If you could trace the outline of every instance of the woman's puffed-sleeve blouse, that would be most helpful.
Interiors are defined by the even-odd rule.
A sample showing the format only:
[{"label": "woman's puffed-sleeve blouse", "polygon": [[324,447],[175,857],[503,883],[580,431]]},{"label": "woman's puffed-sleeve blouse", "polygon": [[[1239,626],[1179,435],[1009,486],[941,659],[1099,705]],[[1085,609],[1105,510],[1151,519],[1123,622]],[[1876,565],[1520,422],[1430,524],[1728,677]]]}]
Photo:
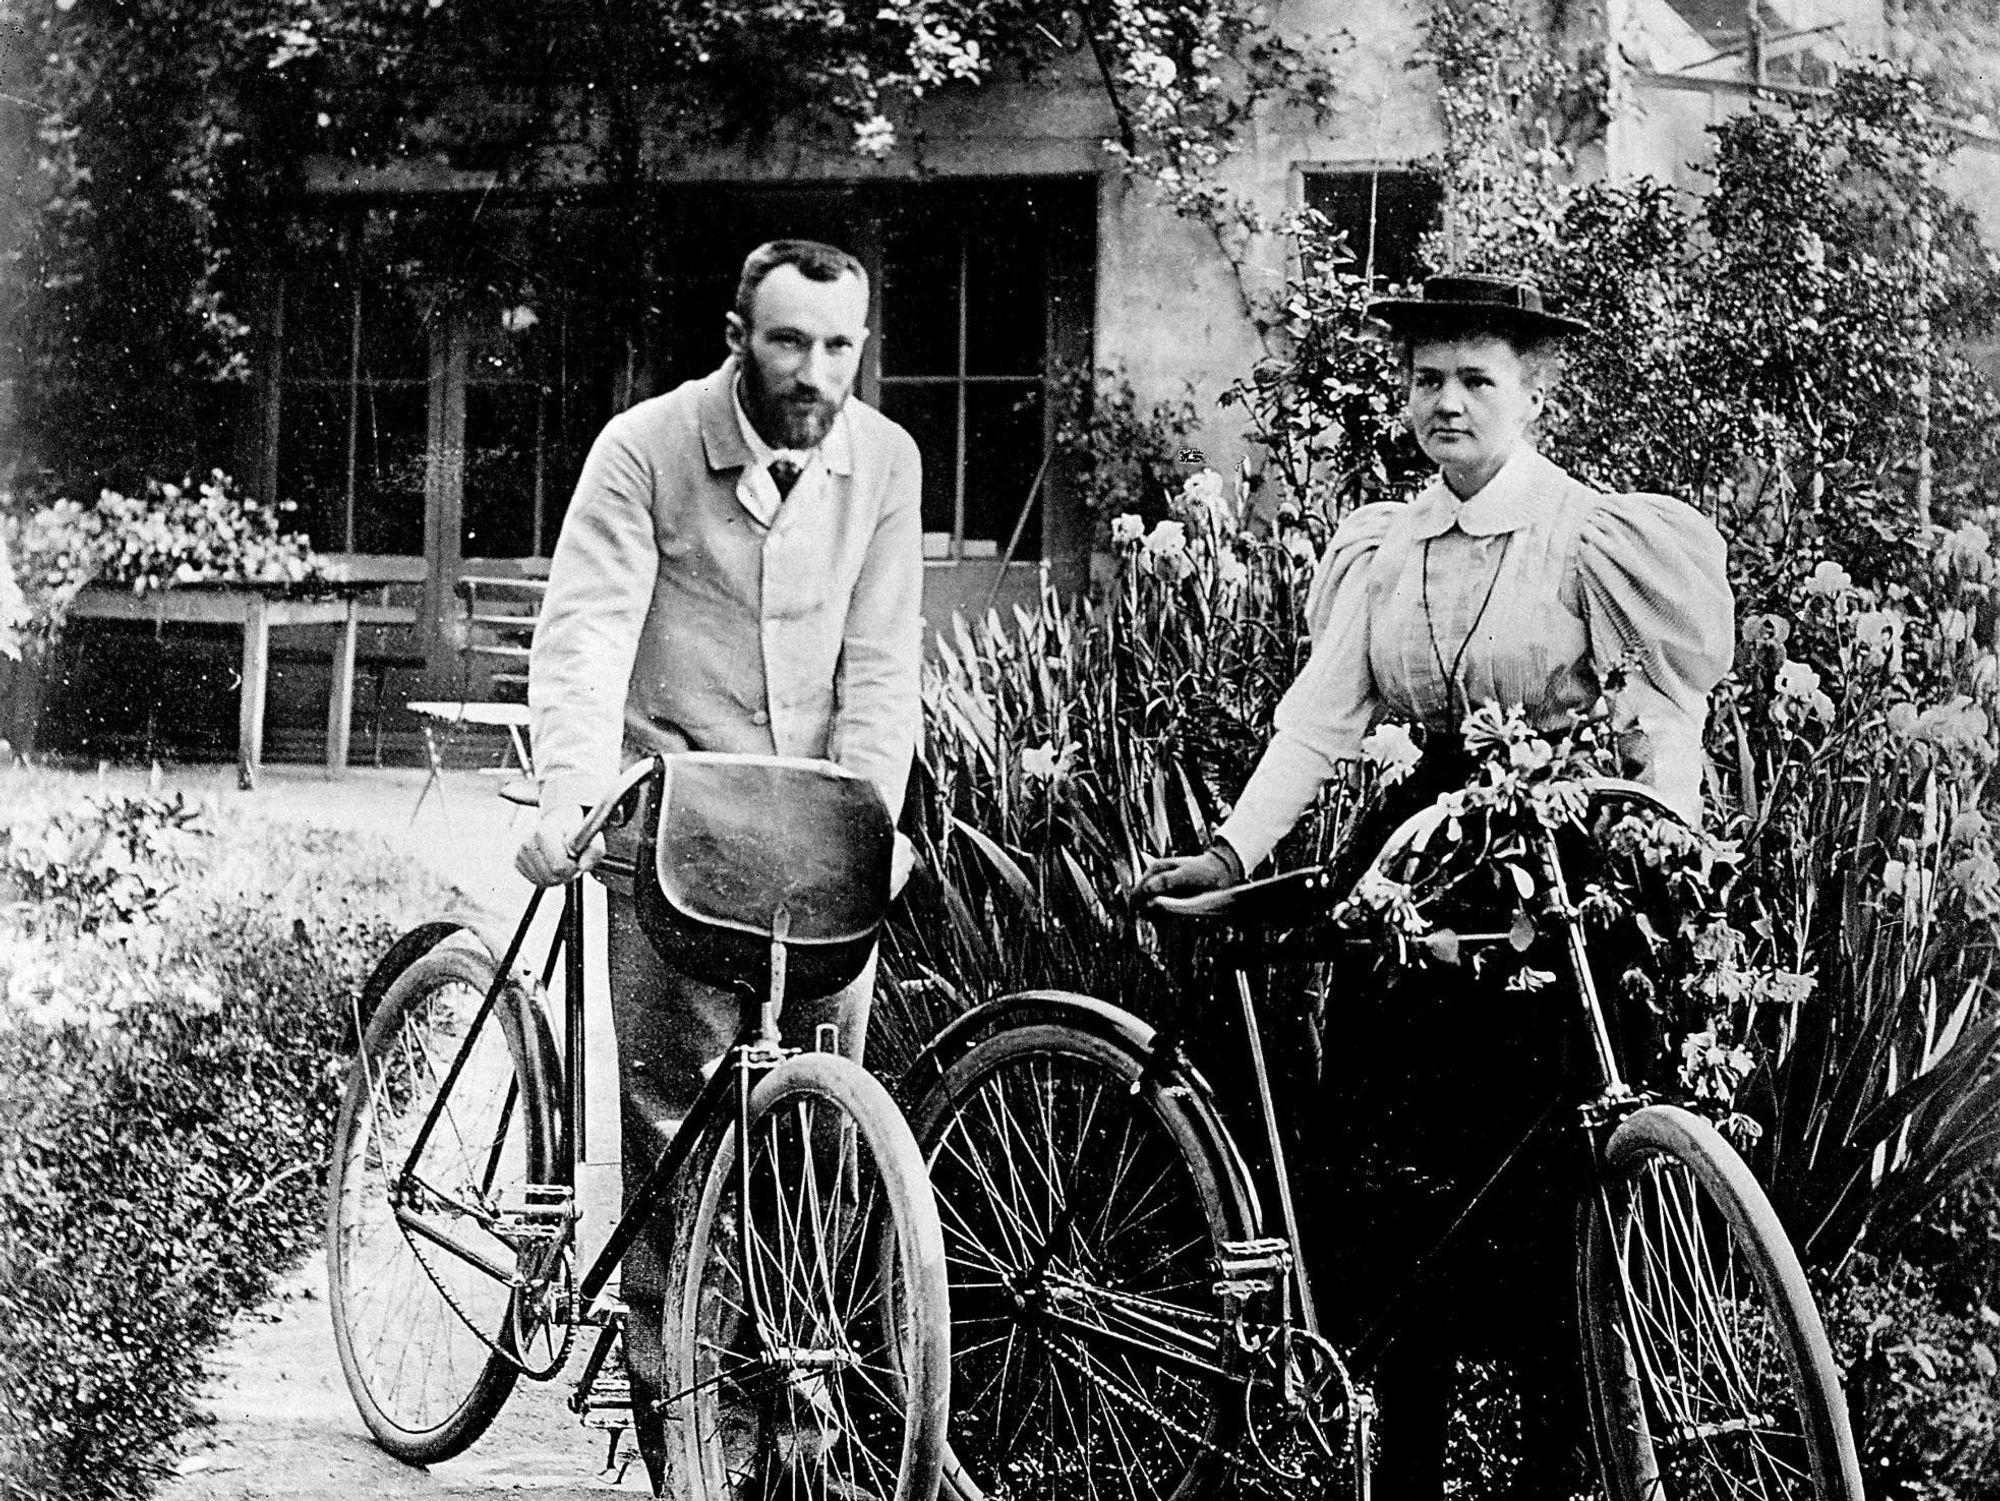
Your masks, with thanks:
[{"label": "woman's puffed-sleeve blouse", "polygon": [[1254,869],[1287,833],[1342,762],[1356,759],[1369,728],[1386,719],[1450,731],[1470,704],[1521,705],[1538,728],[1557,731],[1595,703],[1612,668],[1625,668],[1623,748],[1631,771],[1692,821],[1700,816],[1701,740],[1709,692],[1731,666],[1736,625],[1722,539],[1708,519],[1676,499],[1644,494],[1613,496],[1593,490],[1525,447],[1476,496],[1462,502],[1438,479],[1410,502],[1365,506],[1344,518],[1322,559],[1306,608],[1313,654],[1276,709],[1274,737],[1220,833]]}]

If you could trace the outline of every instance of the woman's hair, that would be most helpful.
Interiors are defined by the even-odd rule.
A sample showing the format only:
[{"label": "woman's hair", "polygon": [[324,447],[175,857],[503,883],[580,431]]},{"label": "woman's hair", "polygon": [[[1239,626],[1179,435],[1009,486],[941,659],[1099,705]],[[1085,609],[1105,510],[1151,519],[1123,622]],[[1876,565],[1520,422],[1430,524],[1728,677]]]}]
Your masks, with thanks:
[{"label": "woman's hair", "polygon": [[1504,315],[1489,317],[1471,313],[1423,327],[1399,331],[1397,338],[1401,351],[1401,364],[1406,378],[1411,370],[1415,346],[1423,343],[1493,339],[1509,345],[1531,378],[1550,388],[1561,378],[1563,346],[1562,336],[1525,327]]}]

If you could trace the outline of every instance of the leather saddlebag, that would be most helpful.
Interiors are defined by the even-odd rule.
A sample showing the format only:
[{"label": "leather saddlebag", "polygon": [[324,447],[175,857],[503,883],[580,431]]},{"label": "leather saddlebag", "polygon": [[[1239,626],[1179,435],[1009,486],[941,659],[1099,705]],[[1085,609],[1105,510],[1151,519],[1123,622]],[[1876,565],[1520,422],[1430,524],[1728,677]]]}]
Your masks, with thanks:
[{"label": "leather saddlebag", "polygon": [[645,814],[636,896],[641,924],[670,965],[704,982],[761,996],[768,992],[773,926],[782,910],[786,923],[786,993],[810,999],[838,991],[861,972],[887,908],[894,833],[890,816],[874,783],[820,760],[697,752],[663,756],[658,794]]}]

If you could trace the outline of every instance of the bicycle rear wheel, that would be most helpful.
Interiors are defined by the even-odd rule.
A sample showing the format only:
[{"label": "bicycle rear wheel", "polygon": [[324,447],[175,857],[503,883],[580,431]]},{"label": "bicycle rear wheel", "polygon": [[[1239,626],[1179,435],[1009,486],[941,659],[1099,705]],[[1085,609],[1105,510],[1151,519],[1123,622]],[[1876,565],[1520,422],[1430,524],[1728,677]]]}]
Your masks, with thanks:
[{"label": "bicycle rear wheel", "polygon": [[1649,1106],[1630,1115],[1611,1136],[1598,1205],[1586,1209],[1579,1282],[1586,1363],[1600,1465],[1612,1501],[1691,1501],[1712,1497],[1778,1501],[1862,1501],[1859,1474],[1841,1389],[1814,1300],[1783,1228],[1743,1161],[1706,1121],[1674,1106]]},{"label": "bicycle rear wheel", "polygon": [[913,1123],[930,1168],[949,1252],[957,1386],[945,1480],[962,1501],[1087,1498],[1187,1498],[1201,1493],[1242,1412],[1242,1356],[1231,1330],[1232,1310],[1215,1288],[1222,1242],[1244,1237],[1245,1215],[1184,1099],[1130,1049],[1080,1028],[1051,1023],[1011,1027],[974,1044],[915,1106]]},{"label": "bicycle rear wheel", "polygon": [[328,1185],[326,1233],[331,1312],[342,1371],[364,1421],[380,1446],[406,1463],[428,1464],[459,1454],[485,1431],[513,1388],[522,1360],[537,1371],[554,1366],[553,1329],[511,1285],[517,1273],[545,1273],[555,1249],[537,1245],[523,1252],[494,1232],[494,1207],[520,1185],[550,1183],[558,1143],[554,1106],[555,1054],[542,1013],[511,983],[478,1037],[411,1180],[401,1181],[409,1151],[494,977],[493,962],[481,951],[446,945],[412,963],[383,996],[355,1058],[336,1129]]},{"label": "bicycle rear wheel", "polygon": [[756,1083],[749,1103],[746,1205],[734,1121],[717,1123],[707,1171],[692,1180],[699,1194],[678,1213],[664,1344],[674,1360],[666,1429],[669,1493],[693,1501],[825,1501],[931,1501],[937,1490],[950,1386],[950,1325],[942,1239],[922,1160],[906,1123],[881,1085],[849,1059],[809,1052],[786,1061]]}]

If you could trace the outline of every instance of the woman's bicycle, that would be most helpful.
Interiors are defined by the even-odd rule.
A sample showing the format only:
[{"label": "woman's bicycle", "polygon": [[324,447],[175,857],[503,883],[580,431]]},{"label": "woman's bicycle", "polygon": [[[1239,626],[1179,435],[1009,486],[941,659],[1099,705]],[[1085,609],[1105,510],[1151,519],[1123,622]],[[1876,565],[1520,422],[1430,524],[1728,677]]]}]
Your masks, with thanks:
[{"label": "woman's bicycle", "polygon": [[[821,1030],[819,1052],[781,1048],[778,1024],[787,989],[827,995],[861,972],[888,901],[893,828],[873,786],[821,762],[689,754],[642,763],[589,816],[571,848],[578,853],[637,798],[645,808],[636,882],[641,920],[685,969],[740,993],[744,1027],[672,1141],[643,1175],[600,1253],[577,1275],[577,1171],[586,1141],[583,882],[571,881],[537,986],[515,969],[543,894],[537,891],[499,960],[467,932],[441,922],[408,933],[378,967],[333,1146],[326,1213],[331,1305],[341,1367],[365,1423],[383,1449],[412,1464],[448,1459],[481,1437],[520,1378],[554,1379],[581,1334],[587,1350],[569,1406],[587,1421],[614,1430],[656,1416],[666,1439],[668,1493],[695,1501],[801,1496],[926,1501],[935,1496],[949,1395],[949,1319],[942,1239],[920,1152],[888,1093]],[[672,1217],[664,1335],[672,1379],[654,1414],[632,1414],[620,1347],[627,1311],[609,1288],[623,1256],[663,1213]],[[562,1049],[542,998],[562,966]]]},{"label": "woman's bicycle", "polygon": [[[938,1197],[951,1264],[957,1379],[945,1480],[962,1501],[1081,1497],[1192,1498],[1227,1488],[1252,1496],[1323,1487],[1345,1473],[1351,1495],[1369,1496],[1374,1403],[1362,1380],[1381,1348],[1339,1349],[1327,1338],[1299,1247],[1299,1221],[1250,978],[1271,956],[1263,935],[1308,926],[1342,895],[1326,870],[1311,869],[1154,905],[1160,915],[1235,935],[1225,950],[1243,1015],[1278,1218],[1266,1216],[1255,1177],[1180,1040],[1099,999],[1048,990],[1010,995],[974,1008],[940,1034],[912,1067],[904,1087]],[[1576,1248],[1582,1358],[1599,1472],[1611,1501],[1730,1497],[1860,1501],[1862,1491],[1842,1394],[1813,1297],[1783,1228],[1742,1159],[1705,1118],[1634,1092],[1621,1070],[1554,835],[1538,851],[1587,1040],[1588,1095],[1575,1115],[1591,1164]],[[1373,862],[1378,875],[1425,845],[1445,814],[1430,808],[1403,823]],[[1604,779],[1587,787],[1593,806],[1667,811],[1644,786]],[[1505,934],[1459,935],[1463,944],[1508,942]]]}]

